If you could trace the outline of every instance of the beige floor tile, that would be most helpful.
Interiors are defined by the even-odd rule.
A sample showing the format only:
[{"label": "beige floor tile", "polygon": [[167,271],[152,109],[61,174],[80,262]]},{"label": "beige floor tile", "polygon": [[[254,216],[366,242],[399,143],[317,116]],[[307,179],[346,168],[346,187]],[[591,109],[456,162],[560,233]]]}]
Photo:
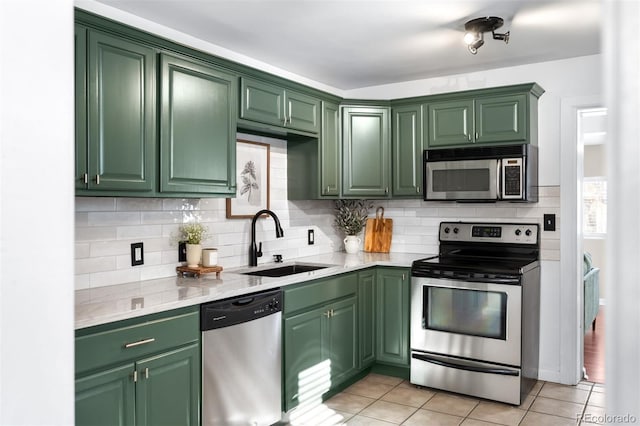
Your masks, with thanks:
[{"label": "beige floor tile", "polygon": [[605,392],[605,385],[601,384],[595,384],[592,390],[592,392],[606,393]]},{"label": "beige floor tile", "polygon": [[418,408],[408,406],[385,401],[377,401],[364,409],[359,415],[373,418],[399,424],[401,423],[411,416]]},{"label": "beige floor tile", "polygon": [[537,395],[544,384],[546,382],[541,381],[537,381],[532,388],[529,393],[530,394]]},{"label": "beige floor tile", "polygon": [[385,401],[412,406],[418,408],[425,404],[426,402],[436,394],[434,391],[416,388],[416,387],[411,388],[398,386],[383,396],[381,399]]},{"label": "beige floor tile", "polygon": [[589,397],[588,402],[589,406],[590,405],[601,407],[606,407],[605,402],[605,393],[592,392]]},{"label": "beige floor tile", "polygon": [[565,417],[571,419],[577,419],[583,411],[585,404],[581,404],[565,401],[538,396],[530,408],[531,411]]},{"label": "beige floor tile", "polygon": [[505,404],[481,401],[468,416],[471,418],[496,423],[503,425],[518,425],[527,411]]},{"label": "beige floor tile", "polygon": [[353,394],[343,392],[334,396],[325,402],[326,406],[334,410],[355,414],[359,412],[366,407],[373,403],[375,399]]},{"label": "beige floor tile", "polygon": [[542,425],[547,426],[575,426],[577,421],[575,418],[573,419],[546,414],[531,411],[526,414],[524,418],[520,424],[520,426],[538,426]]},{"label": "beige floor tile", "polygon": [[422,408],[447,414],[464,417],[468,415],[476,406],[479,401],[475,399],[439,392],[423,405]]},{"label": "beige floor tile", "polygon": [[349,426],[382,426],[397,425],[397,423],[393,423],[380,420],[360,415],[356,415],[347,421],[345,424]]},{"label": "beige floor tile", "polygon": [[570,386],[547,382],[544,385],[540,391],[539,396],[577,403],[585,404],[590,392],[586,390],[578,389],[574,386]]},{"label": "beige floor tile", "polygon": [[345,419],[352,416],[351,414],[343,415],[339,412],[334,410],[323,404],[319,404],[315,406],[309,407],[302,411],[294,411],[291,415],[289,426],[332,426],[344,424]]},{"label": "beige floor tile", "polygon": [[374,399],[378,399],[395,387],[394,386],[376,382],[370,381],[363,379],[344,390],[344,392],[358,395]]},{"label": "beige floor tile", "polygon": [[403,379],[395,377],[378,374],[374,373],[370,373],[363,379],[363,381],[380,383],[388,385],[395,386],[403,382]]},{"label": "beige floor tile", "polygon": [[461,426],[496,426],[496,423],[492,423],[474,419],[468,418],[466,418],[461,424]]},{"label": "beige floor tile", "polygon": [[581,425],[605,424],[606,409],[603,407],[599,407],[587,404],[585,411],[581,419]]},{"label": "beige floor tile", "polygon": [[420,409],[401,425],[406,426],[422,426],[426,425],[433,426],[459,426],[464,419],[463,417],[454,416],[429,410]]},{"label": "beige floor tile", "polygon": [[530,409],[531,406],[536,397],[535,395],[531,394],[530,393],[518,407],[519,408],[523,410],[527,410]]},{"label": "beige floor tile", "polygon": [[347,421],[354,416],[354,414],[338,410],[334,410],[336,413],[342,417],[342,421],[345,422]]},{"label": "beige floor tile", "polygon": [[578,389],[590,391],[593,387],[593,383],[591,382],[582,381],[576,385],[577,390]]}]

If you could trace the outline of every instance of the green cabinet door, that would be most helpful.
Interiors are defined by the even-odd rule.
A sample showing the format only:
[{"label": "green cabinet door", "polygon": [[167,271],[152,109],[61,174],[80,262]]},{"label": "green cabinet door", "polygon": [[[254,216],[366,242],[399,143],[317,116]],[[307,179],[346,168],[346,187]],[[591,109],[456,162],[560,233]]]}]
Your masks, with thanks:
[{"label": "green cabinet door", "polygon": [[409,366],[409,303],[410,295],[409,270],[393,268],[378,268],[376,279],[377,294],[376,315],[376,361],[399,366]]},{"label": "green cabinet door", "polygon": [[[284,410],[288,411],[301,403],[318,398],[325,392],[329,390],[331,371],[330,362],[323,347],[323,320],[326,316],[327,308],[319,308],[286,318],[283,322],[284,351]],[[316,378],[323,384],[318,387],[307,386]]]},{"label": "green cabinet door", "polygon": [[161,151],[160,192],[167,192],[203,194],[235,194],[235,183],[236,103],[237,81],[236,77],[205,64],[166,54],[161,54],[162,81],[161,100]]},{"label": "green cabinet door", "polygon": [[374,321],[376,309],[375,274],[375,269],[369,269],[364,271],[358,272],[358,302],[359,324],[359,333],[360,367],[363,368],[367,367],[375,361],[375,321]]},{"label": "green cabinet door", "polygon": [[341,167],[340,144],[339,108],[337,104],[322,102],[322,129],[320,141],[320,192],[321,196],[339,196],[340,188]]},{"label": "green cabinet door", "polygon": [[316,98],[297,92],[287,89],[285,92],[285,112],[287,119],[285,126],[289,128],[316,133],[320,130],[320,101]]},{"label": "green cabinet door", "polygon": [[88,56],[87,72],[88,78],[88,189],[96,191],[105,190],[137,191],[148,192],[153,189],[156,152],[156,121],[155,92],[156,54],[153,49],[140,44],[95,31],[89,29],[87,42]]},{"label": "green cabinet door", "polygon": [[331,382],[334,386],[343,382],[358,371],[359,365],[357,303],[356,296],[341,301],[333,303],[329,308],[330,315],[322,320],[326,325],[325,329],[326,343],[324,346],[327,352],[324,358],[331,360]]},{"label": "green cabinet door", "polygon": [[393,108],[392,122],[393,136],[392,140],[393,150],[393,196],[420,198],[423,172],[422,167],[422,159],[424,147],[422,125],[422,105],[412,105]]},{"label": "green cabinet door", "polygon": [[478,98],[475,102],[475,137],[476,143],[498,143],[502,142],[507,143],[526,141],[528,136],[527,127],[527,97],[524,93],[517,95],[512,95],[485,97]]},{"label": "green cabinet door", "polygon": [[200,345],[195,343],[181,348],[138,361],[136,365],[138,380],[136,387],[136,424],[153,426],[160,425],[170,426],[175,425],[195,426],[199,424],[200,376]]},{"label": "green cabinet door", "polygon": [[320,129],[320,100],[311,96],[268,83],[243,77],[241,81],[241,97],[240,118],[267,124],[309,132],[317,133]]},{"label": "green cabinet door", "polygon": [[86,188],[88,183],[87,132],[87,96],[86,55],[86,48],[87,28],[76,24],[75,27],[74,43],[75,51],[75,68],[74,72],[75,90],[75,188],[81,190]]},{"label": "green cabinet door", "polygon": [[134,402],[135,392],[135,386],[133,378],[134,367],[133,362],[101,371],[97,373],[77,378],[75,382],[75,424],[79,426],[91,425],[116,426],[134,425],[135,406]]},{"label": "green cabinet door", "polygon": [[464,100],[442,101],[427,104],[427,146],[430,148],[444,147],[452,145],[463,145],[473,143],[473,99],[462,99]]},{"label": "green cabinet door", "polygon": [[344,196],[365,198],[370,197],[379,198],[389,196],[390,184],[390,159],[391,155],[390,136],[390,113],[389,108],[381,107],[344,107],[343,112],[343,192]]},{"label": "green cabinet door", "polygon": [[245,78],[241,78],[241,100],[240,117],[244,119],[280,126],[284,126],[285,122],[284,107],[284,90],[277,86],[256,80]]}]

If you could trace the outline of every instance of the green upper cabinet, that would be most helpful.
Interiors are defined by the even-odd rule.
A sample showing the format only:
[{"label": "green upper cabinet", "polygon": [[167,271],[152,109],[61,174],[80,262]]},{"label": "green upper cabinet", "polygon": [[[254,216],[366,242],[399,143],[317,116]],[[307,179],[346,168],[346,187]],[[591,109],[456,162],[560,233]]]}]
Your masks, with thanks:
[{"label": "green upper cabinet", "polygon": [[341,173],[340,132],[340,113],[338,104],[322,102],[322,129],[320,141],[320,194],[323,196],[339,196],[340,190]]},{"label": "green upper cabinet", "polygon": [[[90,29],[87,33],[86,54],[80,51],[82,44],[76,37],[77,60],[76,75],[76,102],[83,102],[78,92],[83,84],[81,80],[86,78],[87,101],[86,172],[80,178],[84,184],[84,188],[93,191],[125,191],[150,192],[154,189],[156,148],[156,118],[155,95],[156,53],[152,48]],[[76,116],[81,118],[85,105],[76,105]],[[80,75],[83,60],[86,56],[86,75]],[[85,137],[77,134],[76,144],[81,144]],[[83,150],[76,148],[76,156],[83,156]],[[76,158],[76,165],[82,162],[82,158]],[[77,127],[76,132],[83,130]]]},{"label": "green upper cabinet", "polygon": [[421,190],[422,180],[422,160],[424,147],[422,125],[422,106],[418,104],[409,106],[393,107],[392,112],[392,124],[393,136],[392,140],[393,152],[393,184],[392,197],[411,197],[418,198],[422,196]]},{"label": "green upper cabinet", "polygon": [[76,24],[74,38],[75,66],[74,72],[75,88],[75,190],[82,190],[87,188],[89,176],[87,152],[87,77],[86,73],[87,63],[86,58],[87,28]]},{"label": "green upper cabinet", "polygon": [[520,95],[498,96],[478,98],[475,102],[475,143],[519,142],[527,139],[527,122],[526,118],[527,104],[525,94]]},{"label": "green upper cabinet", "polygon": [[427,124],[425,127],[428,133],[428,147],[433,148],[455,145],[461,145],[472,143],[473,119],[473,100],[457,100],[455,101],[445,101],[429,103],[427,107]]},{"label": "green upper cabinet", "polygon": [[378,268],[376,278],[376,361],[387,364],[403,367],[409,367],[409,339],[410,277],[409,270],[396,268]]},{"label": "green upper cabinet", "polygon": [[267,124],[308,132],[317,133],[320,128],[320,100],[311,96],[261,81],[243,77],[241,81],[241,99],[240,118]]},{"label": "green upper cabinet", "polygon": [[535,83],[438,95],[425,99],[427,112],[423,122],[426,143],[428,148],[461,147],[473,144],[482,144],[491,145],[507,143],[526,143],[537,144],[537,100],[545,91]]},{"label": "green upper cabinet", "polygon": [[343,107],[342,114],[343,127],[342,132],[343,153],[342,194],[347,197],[376,198],[384,198],[390,195],[391,160],[390,121],[390,109],[386,107]]},{"label": "green upper cabinet", "polygon": [[204,63],[167,54],[161,54],[161,120],[160,191],[197,194],[235,194],[236,184],[235,179],[236,133],[237,77]]}]

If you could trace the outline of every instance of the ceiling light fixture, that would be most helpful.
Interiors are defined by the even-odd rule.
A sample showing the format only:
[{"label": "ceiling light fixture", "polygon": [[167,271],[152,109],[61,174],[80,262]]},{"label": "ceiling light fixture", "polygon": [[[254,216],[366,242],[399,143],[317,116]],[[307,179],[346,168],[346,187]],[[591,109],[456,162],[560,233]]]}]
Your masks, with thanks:
[{"label": "ceiling light fixture", "polygon": [[470,52],[475,55],[477,53],[477,49],[484,44],[484,32],[492,32],[492,38],[495,40],[502,40],[508,44],[510,32],[502,33],[496,33],[495,30],[503,26],[504,20],[499,17],[483,17],[471,20],[465,23],[465,32],[464,40],[467,45]]}]

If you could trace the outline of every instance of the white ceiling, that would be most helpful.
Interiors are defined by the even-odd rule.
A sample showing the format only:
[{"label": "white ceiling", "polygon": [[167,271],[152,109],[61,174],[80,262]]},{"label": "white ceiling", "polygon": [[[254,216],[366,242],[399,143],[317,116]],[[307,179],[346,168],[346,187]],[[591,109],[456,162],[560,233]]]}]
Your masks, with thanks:
[{"label": "white ceiling", "polygon": [[[344,90],[522,64],[600,53],[600,0],[594,0],[394,0],[339,0],[329,1],[307,0],[98,0],[96,1],[130,13],[325,85]],[[471,55],[462,40],[465,21],[482,16],[500,16],[506,23],[498,32],[511,31],[510,44],[491,39],[491,33],[485,34],[485,42],[476,55]]]}]

